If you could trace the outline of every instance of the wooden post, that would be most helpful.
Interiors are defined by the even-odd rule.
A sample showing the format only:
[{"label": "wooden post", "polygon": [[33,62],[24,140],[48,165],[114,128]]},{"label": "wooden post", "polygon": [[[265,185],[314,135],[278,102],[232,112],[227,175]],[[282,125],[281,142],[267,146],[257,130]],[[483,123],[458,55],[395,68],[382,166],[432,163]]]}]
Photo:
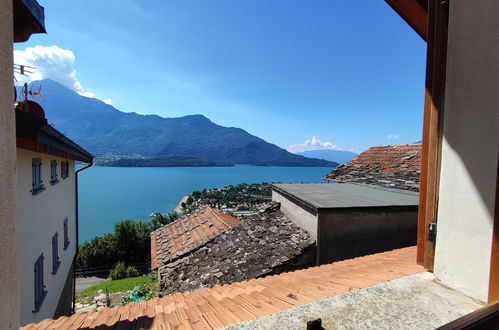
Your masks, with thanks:
[{"label": "wooden post", "polygon": [[419,209],[418,220],[418,246],[417,261],[426,268],[432,270],[434,258],[435,242],[428,239],[430,224],[437,221],[439,176],[440,172],[440,161],[443,130],[443,120],[445,92],[448,13],[448,1],[430,0],[428,4],[428,25],[427,58],[423,128],[423,138],[421,168]]},{"label": "wooden post", "polygon": [[491,261],[489,281],[489,293],[488,302],[491,303],[499,301],[499,156],[498,159],[498,167],[496,179],[496,194],[494,216],[493,235],[492,242],[491,257]]}]

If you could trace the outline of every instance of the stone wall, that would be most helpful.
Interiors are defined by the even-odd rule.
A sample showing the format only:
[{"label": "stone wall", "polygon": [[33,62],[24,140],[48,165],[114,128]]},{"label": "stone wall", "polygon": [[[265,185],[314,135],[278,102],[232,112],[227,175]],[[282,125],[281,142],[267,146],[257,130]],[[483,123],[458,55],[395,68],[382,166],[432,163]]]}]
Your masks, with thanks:
[{"label": "stone wall", "polygon": [[160,294],[165,295],[180,291],[184,291],[247,280],[267,275],[308,267],[315,263],[315,243],[306,232],[297,227],[282,214],[275,206],[258,214],[242,220],[241,225],[218,236],[190,254],[165,265],[159,267]]}]

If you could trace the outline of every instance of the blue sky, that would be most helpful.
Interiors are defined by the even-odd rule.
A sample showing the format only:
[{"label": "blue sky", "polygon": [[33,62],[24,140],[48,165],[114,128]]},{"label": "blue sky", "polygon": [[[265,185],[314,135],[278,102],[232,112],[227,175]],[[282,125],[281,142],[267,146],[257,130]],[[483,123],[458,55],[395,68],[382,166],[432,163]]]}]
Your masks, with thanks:
[{"label": "blue sky", "polygon": [[33,35],[29,42],[15,45],[18,52],[34,46],[58,46],[17,53],[16,62],[24,60],[36,66],[51,66],[40,71],[43,76],[63,80],[68,86],[111,103],[119,110],[173,117],[201,113],[219,125],[240,127],[283,148],[309,140],[314,136],[329,148],[351,149],[361,151],[372,145],[410,143],[421,139],[426,44],[383,0],[357,1],[322,0],[309,1],[261,0],[198,0],[174,1],[92,0],[82,1],[38,0],[45,8],[48,35]]}]

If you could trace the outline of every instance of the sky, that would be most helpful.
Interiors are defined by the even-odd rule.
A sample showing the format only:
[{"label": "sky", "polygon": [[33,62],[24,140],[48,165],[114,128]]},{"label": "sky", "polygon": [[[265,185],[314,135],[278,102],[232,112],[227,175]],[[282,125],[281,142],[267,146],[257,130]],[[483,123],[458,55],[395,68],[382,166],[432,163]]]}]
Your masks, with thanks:
[{"label": "sky", "polygon": [[180,1],[162,0],[88,0],[84,1],[38,0],[45,9],[47,34],[33,35],[28,42],[15,44],[15,63],[36,66],[32,79],[53,78],[85,96],[98,98],[122,111],[173,117],[201,113],[219,125],[241,128],[267,141],[294,152],[315,149],[334,149],[360,152],[373,145],[412,143],[421,140],[423,105],[426,44],[383,0],[356,1],[336,0],[291,1],[285,0],[184,0]]}]

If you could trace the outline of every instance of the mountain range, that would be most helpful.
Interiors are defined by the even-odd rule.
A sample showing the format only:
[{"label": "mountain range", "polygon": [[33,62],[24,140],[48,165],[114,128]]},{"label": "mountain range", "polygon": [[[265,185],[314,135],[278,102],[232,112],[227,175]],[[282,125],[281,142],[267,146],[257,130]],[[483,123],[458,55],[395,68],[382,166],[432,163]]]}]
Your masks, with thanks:
[{"label": "mountain range", "polygon": [[296,154],[312,158],[317,158],[336,162],[340,164],[343,164],[348,162],[359,154],[352,152],[348,151],[332,150],[328,150],[325,149],[321,150],[315,150],[303,151]]},{"label": "mountain range", "polygon": [[45,100],[39,102],[45,110],[48,121],[57,129],[93,154],[96,158],[113,160],[132,157],[161,158],[176,156],[189,157],[225,164],[243,164],[267,166],[321,166],[336,167],[337,163],[321,159],[311,158],[293,154],[273,144],[267,142],[239,128],[219,126],[204,116],[199,114],[175,118],[164,118],[157,115],[145,115],[123,112],[97,99],[84,97],[72,90],[50,79],[32,82],[35,90],[41,85]]}]

